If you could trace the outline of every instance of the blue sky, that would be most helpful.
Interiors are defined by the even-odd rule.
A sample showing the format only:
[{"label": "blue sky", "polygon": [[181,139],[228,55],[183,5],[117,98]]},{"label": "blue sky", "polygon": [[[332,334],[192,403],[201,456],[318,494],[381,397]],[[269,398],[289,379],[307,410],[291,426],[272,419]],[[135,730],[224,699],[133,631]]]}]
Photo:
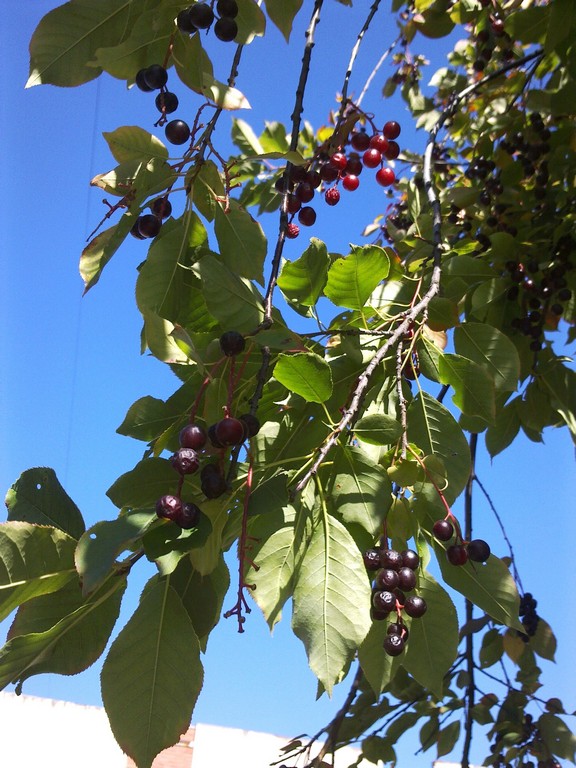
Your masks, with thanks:
[{"label": "blue sky", "polygon": [[[105,212],[99,191],[89,189],[89,179],[115,165],[100,134],[122,125],[140,125],[152,131],[157,115],[151,97],[107,76],[74,90],[43,87],[26,90],[28,40],[41,16],[58,3],[45,0],[28,3],[6,0],[0,38],[5,62],[0,71],[2,99],[0,106],[2,224],[0,228],[0,357],[2,368],[0,395],[0,486],[3,494],[24,470],[33,466],[52,466],[90,524],[117,515],[105,492],[116,477],[141,459],[143,445],[115,433],[131,403],[142,395],[167,396],[175,383],[172,374],[154,359],[139,354],[140,318],[133,298],[136,267],[144,257],[146,244],[130,240],[111,261],[98,286],[83,298],[77,263],[87,236]],[[547,695],[560,696],[569,710],[575,709],[572,653],[576,603],[573,592],[574,508],[574,449],[566,430],[547,430],[544,446],[521,438],[516,448],[491,462],[482,451],[478,473],[506,523],[524,586],[539,600],[539,611],[552,625],[560,642],[556,665],[544,662]],[[271,637],[256,606],[240,636],[233,620],[221,622],[210,641],[205,662],[206,682],[194,717],[198,721],[289,735],[315,731],[328,720],[348,690],[345,682],[332,701],[315,701],[316,684],[299,641],[292,637],[287,615]],[[289,122],[293,99],[280,90],[285,83],[296,84],[301,53],[291,54],[275,31],[268,42],[256,40],[244,55],[238,87],[246,93],[254,109],[241,115],[259,132],[265,119]],[[328,117],[359,23],[360,14],[333,2],[326,5],[313,54],[314,83],[304,102],[312,123],[317,126]],[[351,241],[362,244],[361,228],[384,208],[386,200],[374,183],[370,195],[355,193],[337,211],[318,205],[318,222],[313,234],[325,240],[330,250],[340,251]],[[30,679],[23,692],[91,704],[100,704],[98,666],[73,679],[49,676]],[[402,103],[380,101],[380,88],[390,71],[385,65],[363,105],[377,114],[379,122],[395,118],[403,124],[402,144],[417,144]],[[383,18],[367,37],[358,65],[367,73],[395,35],[394,23]],[[491,512],[478,495],[475,533],[491,542],[495,554],[508,554]],[[127,619],[152,568],[143,563],[125,602],[121,620]],[[412,766],[431,765],[432,752],[411,758],[418,746],[416,734],[402,751]],[[217,74],[225,80],[233,48],[221,43],[214,61]],[[274,52],[274,79],[257,63],[263,46]],[[193,113],[198,97],[186,95],[172,73],[171,80],[184,108]],[[286,256],[296,258],[306,245],[304,235],[288,244]],[[430,43],[426,54],[437,58],[442,44]],[[271,217],[263,224],[273,233],[277,221]],[[359,90],[365,79],[360,76],[351,88]],[[303,40],[301,23],[292,39]],[[220,139],[227,147],[227,126]]]}]

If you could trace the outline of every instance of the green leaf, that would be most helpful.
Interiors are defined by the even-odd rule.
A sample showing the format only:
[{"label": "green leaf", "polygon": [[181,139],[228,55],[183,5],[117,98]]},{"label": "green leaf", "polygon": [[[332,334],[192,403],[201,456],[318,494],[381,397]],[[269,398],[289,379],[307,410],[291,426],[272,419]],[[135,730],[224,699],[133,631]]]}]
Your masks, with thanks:
[{"label": "green leaf", "polygon": [[520,426],[520,421],[517,410],[517,399],[515,398],[498,412],[496,423],[489,426],[485,436],[487,450],[492,458],[511,444],[518,433]]},{"label": "green leaf", "polygon": [[239,12],[236,18],[238,29],[235,39],[235,43],[244,45],[249,44],[255,36],[260,36],[264,35],[266,24],[266,19],[264,14],[255,0],[239,0],[238,5]]},{"label": "green leaf", "polygon": [[126,586],[126,576],[117,575],[102,589],[85,599],[77,579],[73,579],[56,592],[36,597],[20,607],[8,635],[8,642],[0,653],[0,674],[5,679],[18,680],[20,686],[26,678],[43,673],[52,673],[68,675],[77,674],[85,670],[98,659],[104,650],[119,614],[121,602]]},{"label": "green leaf", "polygon": [[133,469],[120,476],[107,491],[107,495],[117,508],[128,507],[134,508],[148,506],[153,508],[158,498],[169,493],[175,493],[178,485],[178,477],[168,460],[161,458],[144,458]]},{"label": "green leaf", "polygon": [[298,312],[304,314],[308,313],[308,308],[315,305],[321,295],[326,284],[330,259],[325,243],[316,238],[311,238],[310,244],[299,259],[292,262],[284,262],[277,282],[278,286],[286,298],[290,306]]},{"label": "green leaf", "polygon": [[453,403],[466,415],[480,417],[486,421],[493,423],[495,419],[496,410],[494,382],[484,368],[470,360],[459,355],[446,354],[439,356],[438,367],[441,383],[450,385],[454,388]]},{"label": "green leaf", "polygon": [[434,296],[429,304],[429,312],[427,320],[427,324],[429,328],[436,332],[446,330],[456,326],[460,323],[460,318],[458,306],[455,302],[447,298]]},{"label": "green leaf", "polygon": [[535,653],[542,658],[554,662],[557,645],[556,638],[549,624],[543,618],[539,617],[538,623],[535,634],[530,638],[530,646]]},{"label": "green leaf", "polygon": [[105,230],[92,239],[82,252],[79,267],[80,273],[85,285],[85,293],[99,281],[102,271],[128,235],[136,220],[136,216],[126,212],[117,224]]},{"label": "green leaf", "polygon": [[167,415],[166,403],[160,399],[149,396],[144,396],[131,405],[122,423],[116,430],[118,434],[132,437],[139,440],[150,441],[156,438],[169,428],[174,421],[174,417]]},{"label": "green leaf", "polygon": [[212,161],[206,161],[200,167],[194,166],[193,171],[190,178],[191,186],[190,198],[203,216],[210,222],[214,220],[217,210],[221,208],[217,200],[225,196],[225,189],[220,172],[216,166]]},{"label": "green leaf", "polygon": [[157,518],[154,512],[137,512],[120,516],[114,521],[100,521],[86,531],[80,539],[75,554],[76,567],[81,579],[83,594],[89,594],[95,589],[106,579],[120,554],[130,548],[132,544],[141,538],[147,529]]},{"label": "green leaf", "polygon": [[125,126],[118,128],[111,132],[103,132],[103,136],[107,143],[114,157],[118,163],[134,160],[145,162],[151,158],[156,157],[166,161],[170,155],[164,144],[155,136],[138,126]]},{"label": "green leaf", "polygon": [[570,430],[572,437],[576,442],[576,372],[564,365],[558,363],[548,368],[538,379],[539,386],[548,392],[552,405],[562,417]]},{"label": "green leaf", "polygon": [[190,556],[191,562],[200,575],[205,576],[211,573],[218,567],[223,547],[222,535],[227,522],[230,505],[229,499],[224,496],[218,499],[202,503],[202,511],[211,524],[211,530],[204,544],[200,548],[190,550]]},{"label": "green leaf", "polygon": [[70,580],[76,577],[74,565],[74,552],[76,541],[65,533],[53,527],[42,527],[28,523],[16,521],[0,524],[0,620],[4,619],[19,605],[34,597],[59,590]]},{"label": "green leaf", "polygon": [[61,485],[53,469],[45,467],[26,470],[11,487],[6,494],[5,502],[8,512],[8,521],[19,521],[41,525],[48,525],[59,529],[76,540],[81,536],[85,529],[84,521],[80,511]]},{"label": "green leaf", "polygon": [[453,566],[447,559],[444,549],[434,542],[435,548],[443,578],[446,583],[466,597],[495,620],[511,628],[522,631],[523,627],[519,619],[519,596],[516,586],[508,569],[503,561],[493,555],[483,564],[469,562],[463,566]]},{"label": "green leaf", "polygon": [[546,745],[555,756],[574,762],[576,750],[576,737],[566,725],[562,719],[556,715],[545,713],[540,716],[536,723]]},{"label": "green leaf", "polygon": [[96,78],[102,72],[100,67],[91,66],[97,48],[120,43],[130,27],[137,10],[130,0],[72,0],[47,13],[41,20],[32,37],[30,44],[30,74],[26,87],[48,83],[60,86],[76,86]]},{"label": "green leaf", "polygon": [[372,292],[389,273],[390,265],[390,259],[385,249],[377,246],[353,246],[351,253],[346,256],[335,259],[328,270],[328,279],[323,293],[336,305],[359,310],[363,308]]},{"label": "green leaf", "polygon": [[202,286],[208,310],[218,321],[223,329],[234,329],[241,333],[253,331],[264,318],[263,299],[254,286],[247,280],[238,276],[231,270],[212,256],[204,256],[198,266],[200,276],[202,280]]},{"label": "green leaf", "polygon": [[203,676],[198,639],[190,618],[177,593],[166,580],[156,584],[144,594],[137,609],[111,647],[101,672],[102,696],[112,731],[122,750],[133,759],[140,768],[150,768],[155,757],[160,751],[177,742],[189,726],[196,701],[202,686]]},{"label": "green leaf", "polygon": [[220,205],[215,206],[215,224],[214,229],[223,263],[237,275],[263,283],[263,266],[267,251],[267,240],[260,224],[235,200],[231,199],[227,211]]},{"label": "green leaf", "polygon": [[460,720],[455,720],[440,731],[438,735],[437,746],[437,758],[439,758],[450,753],[453,749],[460,735]]},{"label": "green leaf", "polygon": [[407,410],[408,420],[408,439],[420,447],[425,455],[436,454],[444,463],[449,484],[444,493],[449,503],[455,500],[467,483],[470,471],[470,453],[468,444],[464,434],[449,411],[445,408],[433,397],[425,392],[421,392],[412,402]]},{"label": "green leaf", "polygon": [[458,651],[458,621],[455,606],[447,593],[428,572],[422,570],[418,576],[418,594],[423,597],[427,605],[426,613],[418,619],[413,619],[410,625],[410,635],[402,665],[422,686],[431,691],[439,698],[443,697],[444,677],[456,658]]},{"label": "green leaf", "polygon": [[163,521],[149,527],[142,537],[142,544],[147,558],[154,561],[161,577],[173,574],[183,559],[193,550],[203,548],[208,541],[212,531],[212,524],[204,509],[205,505],[203,503],[201,514],[195,526],[189,529],[182,529],[175,523]]},{"label": "green leaf", "polygon": [[219,107],[226,110],[247,109],[251,108],[248,101],[242,92],[205,74],[202,92],[207,99],[211,100]]},{"label": "green leaf", "polygon": [[354,435],[360,440],[366,443],[376,445],[388,445],[394,443],[400,438],[402,431],[401,426],[397,420],[387,414],[379,413],[371,413],[358,420],[354,427]]},{"label": "green leaf", "polygon": [[374,537],[381,528],[392,502],[392,486],[387,474],[379,465],[375,463],[360,449],[348,446],[340,446],[334,456],[334,463],[331,474],[330,496],[336,509],[346,523],[358,523]]},{"label": "green leaf", "polygon": [[290,391],[299,395],[309,402],[322,403],[329,399],[332,393],[332,376],[329,364],[321,357],[314,353],[303,353],[289,354],[279,353],[274,370],[274,377]]},{"label": "green leaf", "polygon": [[576,15],[574,5],[572,0],[555,0],[551,7],[548,28],[545,43],[545,50],[548,54],[555,49],[559,48],[560,44],[567,39],[573,40],[574,29],[576,28]]},{"label": "green leaf", "polygon": [[213,78],[213,67],[210,59],[202,46],[200,35],[176,34],[173,43],[172,56],[178,76],[183,83],[196,93],[202,94],[205,81]]},{"label": "green leaf", "polygon": [[289,40],[294,19],[301,7],[304,0],[265,0],[265,4],[267,13],[272,22],[277,26],[284,36],[287,42]]},{"label": "green leaf", "polygon": [[342,671],[346,669],[370,628],[370,609],[371,590],[360,552],[348,531],[337,519],[325,514],[315,527],[296,576],[292,625],[294,632],[304,643],[311,668],[326,691],[331,694],[333,686],[339,679]]},{"label": "green leaf", "polygon": [[500,631],[496,628],[492,628],[485,633],[482,639],[482,643],[480,648],[479,655],[480,664],[482,668],[487,668],[498,662],[502,657],[504,650],[503,641],[503,637]]},{"label": "green leaf", "polygon": [[546,6],[537,7],[533,6],[512,13],[506,16],[505,23],[505,31],[515,39],[525,43],[538,43],[543,42],[547,31],[550,8]]},{"label": "green leaf", "polygon": [[456,353],[471,360],[484,368],[494,381],[496,392],[508,392],[516,390],[520,373],[520,360],[515,346],[506,335],[486,323],[471,323],[467,322],[457,327],[454,332],[454,342]]}]

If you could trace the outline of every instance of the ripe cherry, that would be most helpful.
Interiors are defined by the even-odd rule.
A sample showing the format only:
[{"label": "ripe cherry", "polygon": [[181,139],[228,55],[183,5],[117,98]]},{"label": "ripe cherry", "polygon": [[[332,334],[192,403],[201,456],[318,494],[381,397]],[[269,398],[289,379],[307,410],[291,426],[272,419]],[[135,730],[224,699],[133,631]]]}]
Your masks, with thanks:
[{"label": "ripe cherry", "polygon": [[363,553],[363,561],[365,566],[367,570],[371,571],[375,571],[380,569],[380,551],[375,548],[370,548]]},{"label": "ripe cherry", "polygon": [[372,599],[372,604],[377,610],[384,611],[393,611],[396,605],[396,596],[391,591],[385,590],[379,590],[374,593]]},{"label": "ripe cherry", "polygon": [[234,356],[239,354],[245,349],[246,343],[243,335],[236,331],[230,330],[221,335],[219,341],[222,352],[227,356]]},{"label": "ripe cherry", "polygon": [[393,634],[385,636],[383,643],[383,647],[387,655],[394,657],[401,655],[403,653],[405,646],[405,641],[399,634]]},{"label": "ripe cherry", "polygon": [[389,145],[388,148],[384,154],[385,154],[386,159],[390,160],[394,160],[398,157],[400,152],[400,148],[398,144],[394,141],[389,141]]},{"label": "ripe cherry", "polygon": [[155,103],[156,107],[160,112],[168,114],[173,113],[178,107],[179,102],[177,97],[173,92],[165,91],[160,93],[156,96]]},{"label": "ripe cherry", "polygon": [[214,35],[220,40],[224,42],[229,42],[233,41],[238,33],[238,27],[236,21],[232,18],[224,16],[217,20],[214,26]]},{"label": "ripe cherry", "polygon": [[329,162],[331,166],[339,171],[343,171],[346,167],[348,161],[346,155],[342,152],[336,152],[330,157]]},{"label": "ripe cherry", "polygon": [[260,430],[260,423],[259,419],[255,416],[249,413],[240,416],[239,419],[243,424],[245,428],[245,437],[254,437]]},{"label": "ripe cherry", "polygon": [[167,197],[161,197],[163,198],[158,198],[152,202],[151,206],[151,210],[153,214],[157,217],[161,219],[166,219],[171,215],[172,211],[172,206],[170,202]]},{"label": "ripe cherry", "polygon": [[389,568],[381,568],[376,575],[376,585],[383,590],[393,590],[399,587],[399,576],[397,571]]},{"label": "ripe cherry", "polygon": [[427,609],[427,605],[424,599],[416,594],[407,598],[404,607],[406,613],[413,618],[419,618],[423,616]]},{"label": "ripe cherry", "polygon": [[411,568],[403,567],[397,572],[399,580],[398,586],[401,590],[410,592],[416,585],[416,574]]},{"label": "ripe cherry", "polygon": [[382,160],[382,155],[376,148],[370,148],[364,152],[363,156],[362,161],[366,167],[372,168],[376,168],[381,164]]},{"label": "ripe cherry", "polygon": [[454,533],[454,527],[450,520],[442,519],[438,520],[434,523],[432,531],[434,536],[440,541],[449,541],[453,537]]},{"label": "ripe cherry", "polygon": [[161,88],[166,84],[168,77],[166,69],[160,65],[154,64],[144,69],[143,78],[150,90],[157,90]]},{"label": "ripe cherry", "polygon": [[385,137],[390,140],[394,140],[399,136],[401,132],[401,128],[398,122],[394,121],[389,121],[384,125],[383,132]]},{"label": "ripe cherry", "polygon": [[359,152],[363,152],[370,147],[370,138],[365,131],[361,130],[362,131],[353,132],[350,138],[351,144],[354,149]]},{"label": "ripe cherry", "polygon": [[328,163],[326,163],[321,166],[319,171],[321,179],[327,183],[331,183],[337,179],[339,175],[338,169],[332,166]]},{"label": "ripe cherry", "polygon": [[186,8],[178,13],[176,20],[176,23],[179,30],[183,32],[191,35],[197,32],[197,28],[192,22],[190,15],[191,8]]},{"label": "ripe cherry", "polygon": [[215,434],[217,439],[222,445],[227,446],[240,445],[244,439],[244,425],[240,420],[232,417],[226,417],[218,422],[215,427]]},{"label": "ripe cherry", "polygon": [[401,553],[397,551],[392,549],[383,549],[380,554],[380,561],[383,568],[388,568],[397,571],[402,567],[402,558]]},{"label": "ripe cherry", "polygon": [[360,175],[363,169],[363,166],[359,156],[355,154],[349,156],[346,166],[343,172],[348,175],[353,175],[357,176]]},{"label": "ripe cherry", "polygon": [[190,130],[188,124],[182,120],[177,119],[169,122],[165,127],[165,135],[168,141],[173,144],[178,145],[186,143],[190,137]]},{"label": "ripe cherry", "polygon": [[305,226],[311,226],[315,223],[316,219],[316,212],[311,206],[306,206],[299,211],[298,215],[298,219],[301,224]]},{"label": "ripe cherry", "polygon": [[196,472],[199,468],[199,459],[196,451],[190,448],[180,448],[171,458],[172,467],[181,475],[192,474]]},{"label": "ripe cherry", "polygon": [[487,562],[491,552],[490,547],[487,542],[481,539],[476,539],[468,542],[467,548],[468,558],[473,561],[478,562]]},{"label": "ripe cherry", "polygon": [[328,205],[333,206],[337,205],[340,199],[340,193],[336,187],[332,187],[325,191],[325,200]]},{"label": "ripe cherry", "polygon": [[182,502],[180,498],[174,495],[167,494],[161,497],[156,503],[155,507],[156,513],[159,517],[172,520],[175,516],[181,512],[182,506]]},{"label": "ripe cherry", "polygon": [[181,447],[192,449],[196,451],[201,450],[206,445],[207,439],[206,431],[198,424],[191,423],[185,426],[179,433],[179,442]]},{"label": "ripe cherry", "polygon": [[222,495],[226,490],[226,482],[217,465],[215,464],[206,464],[201,471],[201,489],[205,496],[210,499],[215,499]]},{"label": "ripe cherry", "polygon": [[183,503],[179,512],[174,516],[173,521],[183,529],[190,529],[197,526],[201,513],[201,511],[197,505],[193,503]]},{"label": "ripe cherry", "polygon": [[394,183],[395,179],[395,174],[392,169],[387,167],[383,167],[378,170],[376,174],[376,179],[379,184],[383,186],[389,186]]},{"label": "ripe cherry", "polygon": [[214,19],[214,14],[211,8],[207,3],[202,2],[198,2],[190,7],[190,20],[192,24],[199,29],[207,29],[212,23]]},{"label": "ripe cherry", "polygon": [[355,191],[359,186],[359,179],[357,175],[349,174],[342,179],[342,185],[345,190],[350,191]]},{"label": "ripe cherry", "polygon": [[462,544],[455,544],[448,547],[446,552],[448,560],[452,565],[457,566],[461,566],[465,564],[468,560],[468,554],[466,546]]},{"label": "ripe cherry", "polygon": [[314,187],[307,182],[302,182],[295,188],[295,194],[298,199],[303,203],[307,203],[311,201],[314,196]]},{"label": "ripe cherry", "polygon": [[137,226],[139,234],[144,238],[153,238],[157,236],[161,228],[162,224],[161,220],[156,216],[152,214],[144,214],[138,218],[137,222],[138,222]]},{"label": "ripe cherry", "polygon": [[406,567],[415,570],[418,568],[420,561],[419,555],[414,551],[409,549],[401,552],[402,563],[403,567]]},{"label": "ripe cherry", "polygon": [[387,151],[389,144],[387,138],[383,135],[379,134],[375,134],[370,138],[369,142],[369,146],[378,150],[382,155]]},{"label": "ripe cherry", "polygon": [[238,15],[239,10],[236,0],[218,0],[216,4],[216,10],[219,16],[223,17],[234,18]]},{"label": "ripe cherry", "polygon": [[295,194],[289,193],[286,198],[286,209],[288,213],[292,214],[296,213],[300,210],[301,206],[301,202]]},{"label": "ripe cherry", "polygon": [[135,79],[135,83],[139,90],[146,92],[150,92],[154,90],[154,88],[150,87],[147,83],[145,79],[146,67],[137,72]]}]

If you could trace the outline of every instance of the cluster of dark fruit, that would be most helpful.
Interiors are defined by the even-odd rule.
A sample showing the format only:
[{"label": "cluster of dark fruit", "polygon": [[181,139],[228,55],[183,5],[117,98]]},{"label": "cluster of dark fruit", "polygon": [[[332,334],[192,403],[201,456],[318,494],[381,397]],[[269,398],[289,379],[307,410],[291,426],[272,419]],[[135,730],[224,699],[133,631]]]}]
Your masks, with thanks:
[{"label": "cluster of dark fruit", "polygon": [[[227,416],[206,429],[198,423],[191,422],[179,432],[179,448],[171,458],[171,465],[183,481],[184,476],[196,473],[200,468],[203,452],[208,443],[215,449],[223,450],[227,448],[240,445],[247,439],[256,435],[260,428],[259,420],[253,415],[248,413],[236,418]],[[200,511],[196,504],[184,502],[176,495],[164,495],[156,502],[156,511],[159,517],[170,519],[183,528],[193,528],[197,523]],[[226,479],[217,463],[210,462],[204,464],[200,472],[200,484],[202,492],[207,499],[215,499],[222,495],[227,489]],[[245,338],[237,331],[229,331],[220,336],[220,346],[224,354],[231,357],[239,354],[245,349]]]},{"label": "cluster of dark fruit", "polygon": [[234,40],[238,32],[236,18],[239,10],[236,0],[217,0],[216,7],[217,18],[210,4],[203,2],[196,2],[187,8],[179,12],[176,22],[180,31],[192,35],[199,31],[209,29],[214,22],[213,30],[215,37],[224,42],[230,42]]},{"label": "cluster of dark fruit", "polygon": [[495,15],[491,15],[485,24],[482,25],[476,32],[474,37],[475,49],[475,58],[473,64],[474,71],[479,72],[483,72],[487,65],[496,55],[499,61],[510,61],[514,56],[513,39],[506,33],[503,19]]},{"label": "cluster of dark fruit", "polygon": [[309,204],[313,199],[318,188],[322,191],[326,204],[333,207],[340,202],[339,184],[345,190],[351,192],[357,190],[360,184],[359,176],[364,168],[378,169],[375,175],[376,180],[382,187],[388,187],[394,183],[396,177],[392,168],[384,165],[384,160],[394,160],[399,156],[400,148],[396,141],[401,131],[400,125],[394,121],[387,121],[381,133],[376,133],[371,136],[364,130],[353,131],[348,138],[347,144],[351,145],[351,152],[341,148],[331,154],[322,153],[308,166],[291,166],[287,181],[282,176],[276,183],[276,190],[282,194],[287,193],[286,210],[292,217],[287,225],[286,236],[291,239],[296,238],[300,232],[300,228],[293,218],[297,215],[298,223],[304,226],[312,226],[316,220],[316,210]]},{"label": "cluster of dark fruit", "polygon": [[399,656],[403,651],[409,636],[409,631],[402,619],[402,611],[412,618],[420,618],[427,610],[426,601],[420,596],[415,594],[406,596],[405,592],[411,592],[415,589],[417,581],[416,571],[419,566],[419,555],[413,550],[398,551],[385,546],[366,550],[363,556],[366,569],[370,572],[374,572],[371,615],[374,620],[385,620],[392,616],[396,619],[389,624],[383,646],[386,653],[391,656]]},{"label": "cluster of dark fruit", "polygon": [[386,222],[382,227],[382,235],[389,244],[393,244],[397,240],[401,240],[405,239],[407,231],[413,222],[408,214],[408,204],[402,200],[393,204],[389,210],[385,222]]},{"label": "cluster of dark fruit", "polygon": [[519,613],[525,632],[518,632],[518,634],[525,642],[529,642],[530,637],[535,636],[540,618],[536,612],[537,602],[531,593],[525,593],[521,598],[520,602]]},{"label": "cluster of dark fruit", "polygon": [[[491,551],[487,542],[481,539],[474,539],[468,542],[462,541],[458,535],[456,542],[450,545],[446,551],[447,559],[452,565],[461,566],[470,561],[482,563],[487,561],[490,555]],[[433,534],[438,541],[446,542],[450,541],[455,535],[455,529],[453,523],[447,519],[439,519],[434,524],[432,530]]]},{"label": "cluster of dark fruit", "polygon": [[[531,714],[525,712],[521,728],[516,735],[515,741],[511,744],[510,739],[511,734],[507,731],[497,732],[495,739],[491,746],[491,750],[494,754],[491,764],[497,768],[512,768],[513,763],[509,758],[515,759],[517,768],[560,768],[560,764],[555,758],[551,756],[548,749],[545,745],[540,731]],[[540,756],[537,762],[525,759],[527,754]],[[550,756],[544,757],[547,752]]]}]

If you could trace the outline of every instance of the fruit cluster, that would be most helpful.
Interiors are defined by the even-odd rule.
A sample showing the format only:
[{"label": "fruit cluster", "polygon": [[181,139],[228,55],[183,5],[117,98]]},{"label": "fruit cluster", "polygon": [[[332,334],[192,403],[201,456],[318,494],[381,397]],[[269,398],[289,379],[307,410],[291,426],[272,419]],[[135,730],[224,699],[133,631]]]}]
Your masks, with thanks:
[{"label": "fruit cluster", "polygon": [[520,632],[517,634],[526,642],[535,635],[540,618],[536,612],[537,602],[531,593],[525,593],[521,598],[520,602],[519,615],[525,629],[524,633]]},{"label": "fruit cluster", "polygon": [[[170,519],[182,528],[188,529],[196,526],[201,512],[196,504],[183,501],[180,497],[185,476],[196,473],[200,468],[205,448],[209,447],[221,451],[221,459],[226,448],[240,445],[247,439],[256,435],[260,428],[259,420],[249,412],[237,418],[228,415],[206,429],[201,425],[191,420],[179,433],[179,449],[171,456],[171,465],[180,477],[179,487],[176,495],[164,495],[156,502],[156,512],[159,517]],[[215,499],[227,491],[227,482],[220,463],[207,462],[200,471],[200,483],[201,491],[207,499]],[[237,331],[226,331],[220,338],[220,346],[224,356],[233,357],[241,353],[245,347],[245,338]]]},{"label": "fruit cluster", "polygon": [[236,0],[217,0],[216,7],[217,18],[210,4],[203,2],[196,2],[178,13],[176,22],[179,30],[190,35],[194,34],[200,30],[209,29],[214,22],[213,32],[218,39],[224,42],[230,42],[234,40],[238,32],[236,19],[239,10]]},{"label": "fruit cluster", "polygon": [[351,147],[347,152],[343,146],[330,153],[322,151],[306,166],[292,166],[287,179],[280,177],[276,183],[276,190],[281,194],[286,194],[286,210],[291,217],[286,230],[286,236],[292,240],[300,234],[300,226],[293,220],[296,215],[300,225],[311,226],[315,223],[317,215],[315,209],[309,205],[318,190],[322,193],[326,204],[330,206],[336,206],[340,200],[339,184],[345,190],[351,192],[357,190],[360,184],[359,177],[364,168],[377,169],[375,176],[377,183],[384,187],[390,187],[396,180],[393,168],[384,165],[384,160],[395,160],[399,155],[401,149],[395,140],[400,134],[401,128],[398,122],[388,121],[381,131],[370,136],[364,129],[352,131],[345,143]]},{"label": "fruit cluster", "polygon": [[417,594],[406,596],[405,592],[411,592],[415,589],[417,582],[416,572],[419,566],[420,560],[416,552],[408,549],[401,552],[389,548],[385,545],[365,551],[363,555],[364,563],[367,570],[374,573],[372,595],[372,608],[371,612],[373,620],[385,620],[392,616],[395,620],[389,624],[383,646],[386,653],[391,656],[399,656],[403,651],[409,636],[409,631],[403,620],[402,612],[412,618],[420,618],[427,610],[426,601]]},{"label": "fruit cluster", "polygon": [[443,542],[450,542],[456,533],[456,542],[447,547],[446,553],[448,561],[453,565],[457,566],[461,566],[470,561],[482,563],[487,561],[491,553],[490,547],[487,542],[481,539],[474,539],[468,542],[464,541],[459,532],[456,532],[454,525],[448,518],[436,520],[433,526],[432,531],[436,539]]}]

